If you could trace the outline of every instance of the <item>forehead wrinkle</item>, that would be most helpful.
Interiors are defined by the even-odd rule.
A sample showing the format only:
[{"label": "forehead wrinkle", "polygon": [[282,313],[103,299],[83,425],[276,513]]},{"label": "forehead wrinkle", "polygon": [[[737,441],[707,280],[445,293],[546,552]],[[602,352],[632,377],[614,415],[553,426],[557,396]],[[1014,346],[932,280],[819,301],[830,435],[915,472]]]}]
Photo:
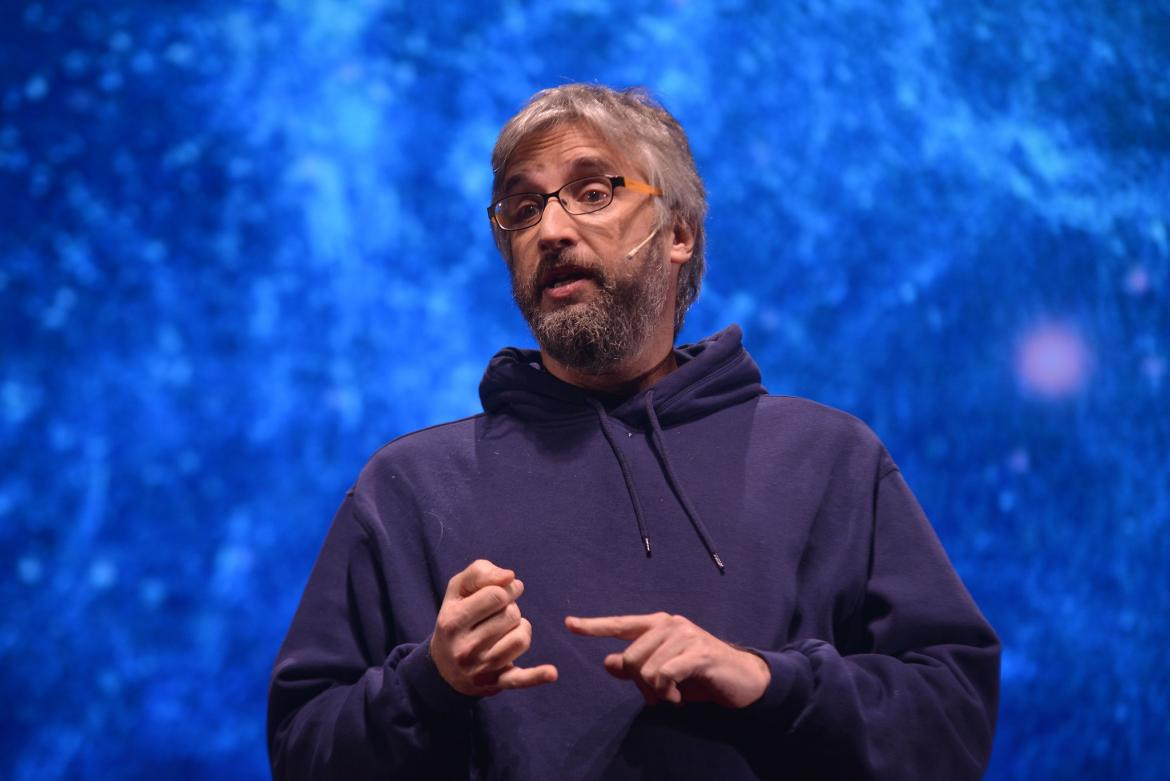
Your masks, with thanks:
[{"label": "forehead wrinkle", "polygon": [[[569,167],[569,181],[596,175],[616,175],[617,166],[606,157],[590,155],[572,160]],[[511,175],[506,179],[503,188],[505,192],[510,192],[515,186],[532,181],[528,171],[522,170]],[[538,166],[537,171],[543,170],[544,166]]]},{"label": "forehead wrinkle", "polygon": [[[564,125],[546,131],[533,134],[519,144],[511,156],[516,163],[507,167],[512,170],[505,178],[502,185],[502,192],[510,192],[520,184],[538,191],[535,178],[551,167],[564,168],[568,173],[565,182],[558,182],[558,186],[574,179],[593,174],[626,175],[617,168],[631,164],[607,140],[590,127],[577,125]],[[560,159],[549,162],[543,159],[556,147],[567,147],[562,151]]]}]

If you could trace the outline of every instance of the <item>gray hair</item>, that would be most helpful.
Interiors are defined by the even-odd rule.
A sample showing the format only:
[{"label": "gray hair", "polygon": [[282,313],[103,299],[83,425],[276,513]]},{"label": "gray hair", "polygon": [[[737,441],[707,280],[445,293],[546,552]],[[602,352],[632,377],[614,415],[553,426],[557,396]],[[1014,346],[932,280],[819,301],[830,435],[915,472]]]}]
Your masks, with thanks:
[{"label": "gray hair", "polygon": [[[674,321],[675,336],[681,329],[687,311],[697,298],[705,268],[704,220],[707,210],[705,187],[697,171],[685,132],[677,120],[642,88],[616,90],[601,85],[577,83],[543,90],[534,95],[520,112],[511,118],[502,128],[492,154],[493,183],[492,202],[501,197],[504,175],[510,157],[524,140],[533,135],[563,124],[586,123],[615,149],[630,150],[633,157],[645,167],[649,183],[661,189],[663,196],[655,200],[659,230],[680,220],[690,228],[694,237],[693,255],[679,272]],[[510,262],[509,237],[493,224],[493,233],[499,252]]]}]

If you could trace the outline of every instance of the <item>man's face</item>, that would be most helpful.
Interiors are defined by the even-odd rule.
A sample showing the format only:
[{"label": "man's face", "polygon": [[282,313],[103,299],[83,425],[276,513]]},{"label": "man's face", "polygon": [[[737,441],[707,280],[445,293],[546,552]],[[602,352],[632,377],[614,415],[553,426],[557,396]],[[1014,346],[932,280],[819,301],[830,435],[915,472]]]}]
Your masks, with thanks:
[{"label": "man's face", "polygon": [[[626,256],[654,232],[657,216],[650,196],[624,188],[616,188],[613,202],[600,212],[570,216],[557,200],[551,198],[538,225],[509,234],[513,296],[543,350],[562,364],[582,372],[600,374],[612,369],[635,354],[666,318],[673,324],[673,271],[665,253],[661,232],[656,234],[630,258]],[[584,125],[566,125],[532,136],[518,147],[505,173],[504,195],[521,192],[550,192],[578,178],[596,175],[619,175],[642,180],[646,174]]]}]

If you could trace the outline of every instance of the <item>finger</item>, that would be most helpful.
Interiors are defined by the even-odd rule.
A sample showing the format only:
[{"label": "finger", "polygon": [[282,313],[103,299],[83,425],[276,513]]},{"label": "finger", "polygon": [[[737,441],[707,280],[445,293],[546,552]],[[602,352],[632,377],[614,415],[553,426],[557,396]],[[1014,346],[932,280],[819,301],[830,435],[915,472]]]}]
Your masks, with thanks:
[{"label": "finger", "polygon": [[[711,701],[713,699],[709,686],[704,682],[703,678],[706,674],[703,668],[703,663],[689,656],[682,656],[670,661],[659,670],[658,675],[661,679],[673,681],[673,688],[678,692],[678,698],[670,700],[680,705],[684,702]],[[663,688],[667,688],[664,683]]]},{"label": "finger", "polygon": [[[619,677],[631,680],[637,687],[648,705],[654,705],[660,702],[669,702],[676,705],[681,705],[683,698],[678,684],[660,673],[650,676],[646,675],[644,669],[640,675],[625,671],[614,673]],[[614,666],[616,670],[620,665],[620,655],[613,655],[618,658]],[[607,669],[611,665],[607,664]],[[614,672],[613,668],[609,671]]]},{"label": "finger", "polygon": [[494,585],[485,586],[470,596],[458,602],[458,608],[464,619],[464,626],[471,627],[504,610],[518,598],[523,592],[523,583],[515,579],[506,588]]},{"label": "finger", "polygon": [[639,679],[634,679],[634,683],[643,697],[645,702],[649,706],[657,705],[660,700],[658,696],[654,690]]},{"label": "finger", "polygon": [[[641,659],[637,667],[639,675],[652,687],[661,693],[670,684],[684,679],[677,677],[668,677],[664,680],[660,679],[664,666],[682,657],[696,659],[700,657],[700,645],[691,633],[684,631],[664,632],[660,642],[647,654]],[[628,665],[629,650],[625,654]]]},{"label": "finger", "polygon": [[641,667],[641,676],[647,686],[651,687],[661,699],[676,703],[681,702],[681,684],[697,672],[702,655],[689,652],[688,646],[665,642]]},{"label": "finger", "polygon": [[661,623],[655,625],[638,637],[620,654],[622,667],[628,675],[642,675],[645,663],[653,656],[658,653],[663,644],[672,642],[672,637],[667,624]]},{"label": "finger", "polygon": [[554,682],[558,679],[558,672],[556,667],[550,664],[546,664],[531,668],[510,667],[499,674],[495,684],[499,689],[521,689]]},{"label": "finger", "polygon": [[[481,667],[485,653],[517,627],[522,620],[519,608],[513,602],[503,610],[478,623],[455,640],[455,656],[463,664]],[[496,670],[506,664],[496,664]]]},{"label": "finger", "polygon": [[655,705],[661,702],[669,702],[675,705],[682,705],[682,696],[680,691],[677,686],[668,685],[658,688],[651,685],[640,678],[635,678],[634,682],[648,705]]},{"label": "finger", "polygon": [[502,568],[485,559],[480,559],[473,562],[467,567],[450,579],[446,593],[446,598],[459,598],[469,596],[485,586],[490,585],[502,586],[509,582],[516,576],[512,570]]},{"label": "finger", "polygon": [[668,616],[664,612],[655,614],[596,617],[587,618],[571,616],[566,617],[565,622],[567,628],[576,634],[595,637],[615,637],[621,639],[634,640],[654,625]]},{"label": "finger", "polygon": [[700,672],[701,661],[696,655],[682,654],[664,662],[655,674],[657,689],[665,689],[669,686],[673,686],[677,691],[681,691],[680,687],[687,681]]},{"label": "finger", "polygon": [[490,638],[489,646],[497,641],[520,624],[522,615],[519,606],[514,602],[510,602],[501,610],[495,612],[476,624],[471,631],[476,635],[486,640]]},{"label": "finger", "polygon": [[502,637],[480,656],[485,670],[498,670],[510,667],[515,660],[530,649],[532,637],[532,625],[527,619],[520,619],[519,625]]},{"label": "finger", "polygon": [[630,644],[624,651],[607,655],[604,661],[604,665],[607,671],[616,677],[627,680],[636,679],[642,676],[642,668],[644,663],[659,647],[669,636],[662,625],[657,625],[641,635]]}]

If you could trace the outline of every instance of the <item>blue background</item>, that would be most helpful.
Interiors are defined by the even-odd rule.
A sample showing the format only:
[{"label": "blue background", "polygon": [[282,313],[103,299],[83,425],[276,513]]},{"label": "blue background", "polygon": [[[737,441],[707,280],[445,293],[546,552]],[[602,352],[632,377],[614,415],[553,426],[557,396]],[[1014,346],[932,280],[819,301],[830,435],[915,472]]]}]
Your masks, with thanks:
[{"label": "blue background", "polygon": [[489,152],[499,126],[538,88],[576,80],[647,85],[686,126],[711,195],[709,276],[682,336],[686,342],[738,321],[773,393],[805,395],[859,415],[883,438],[921,499],[963,578],[1005,641],[1000,726],[989,779],[1156,778],[1170,762],[1170,577],[1170,216],[1170,10],[1165,2],[781,2],[410,4],[390,1],[7,3],[0,15],[0,697],[2,778],[259,778],[267,775],[263,725],[267,673],[333,512],[363,462],[384,441],[415,428],[478,411],[476,384],[489,357],[504,344],[531,345],[488,231]]}]

